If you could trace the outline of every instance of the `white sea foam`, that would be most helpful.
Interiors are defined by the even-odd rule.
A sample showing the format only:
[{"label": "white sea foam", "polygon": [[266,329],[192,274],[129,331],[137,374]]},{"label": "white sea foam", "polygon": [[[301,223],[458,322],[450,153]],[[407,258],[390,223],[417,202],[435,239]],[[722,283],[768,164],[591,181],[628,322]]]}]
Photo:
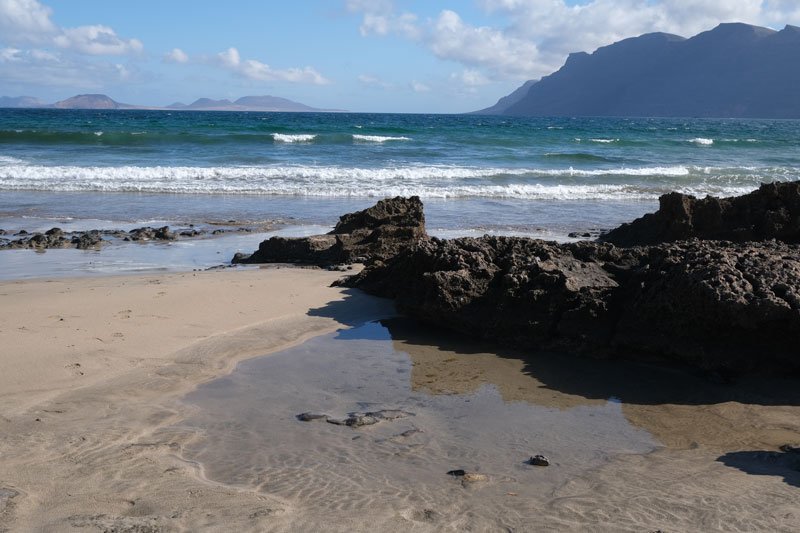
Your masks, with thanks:
[{"label": "white sea foam", "polygon": [[4,156],[0,155],[0,165],[22,165],[26,163],[22,160],[14,157],[8,156]]},{"label": "white sea foam", "polygon": [[619,139],[613,139],[597,138],[593,138],[589,140],[592,142],[598,143],[607,144],[618,142],[621,140]]},{"label": "white sea foam", "polygon": [[695,144],[703,146],[709,146],[714,144],[714,140],[709,138],[703,138],[699,137],[697,138],[692,139],[688,142],[696,143]]},{"label": "white sea foam", "polygon": [[105,133],[102,131],[96,131],[95,130],[94,135],[98,136],[98,137],[103,135]]},{"label": "white sea foam", "polygon": [[395,137],[389,136],[367,135],[353,134],[352,138],[356,141],[372,142],[383,143],[389,141],[409,141],[413,139],[403,136],[397,136]]},{"label": "white sea foam", "polygon": [[[316,196],[377,197],[401,195],[417,195],[430,198],[465,197],[511,198],[551,200],[653,200],[665,192],[676,190],[702,196],[706,194],[733,195],[748,192],[764,179],[764,169],[748,171],[739,168],[735,175],[720,169],[709,169],[681,166],[602,169],[526,169],[443,166],[410,166],[375,168],[316,166],[236,167],[95,167],[18,165],[0,165],[0,190],[135,192],[202,194],[252,194]],[[628,176],[643,177],[634,181],[621,179]],[[777,171],[769,175],[782,177]],[[793,179],[789,172],[784,179]]]},{"label": "white sea foam", "polygon": [[318,136],[314,134],[288,134],[272,133],[273,140],[276,142],[291,143],[298,143],[311,142]]}]

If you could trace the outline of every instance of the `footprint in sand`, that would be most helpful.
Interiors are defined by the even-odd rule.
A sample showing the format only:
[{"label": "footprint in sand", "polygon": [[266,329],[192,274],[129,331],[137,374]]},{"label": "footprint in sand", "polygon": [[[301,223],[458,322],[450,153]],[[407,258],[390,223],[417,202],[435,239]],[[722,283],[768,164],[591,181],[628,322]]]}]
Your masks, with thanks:
[{"label": "footprint in sand", "polygon": [[83,370],[81,364],[76,362],[77,363],[73,363],[65,365],[65,368],[72,372],[74,374],[72,375],[81,376],[85,375]]}]

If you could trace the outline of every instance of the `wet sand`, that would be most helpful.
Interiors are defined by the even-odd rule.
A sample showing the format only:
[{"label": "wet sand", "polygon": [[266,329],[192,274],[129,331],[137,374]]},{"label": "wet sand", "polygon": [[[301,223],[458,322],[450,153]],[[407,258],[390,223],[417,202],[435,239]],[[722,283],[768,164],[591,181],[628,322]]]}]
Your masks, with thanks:
[{"label": "wet sand", "polygon": [[[364,328],[366,322],[392,314],[389,303],[328,285],[342,274],[295,268],[0,283],[0,343],[4,370],[0,377],[0,531],[376,531],[794,531],[800,520],[800,459],[777,450],[781,444],[800,441],[800,393],[790,380],[745,380],[733,385],[716,384],[684,370],[555,355],[510,353],[394,319]],[[403,409],[414,415],[357,429],[294,419],[300,411],[321,411],[333,415],[381,408]],[[467,484],[445,474],[452,467],[485,474],[485,480]],[[542,452],[554,463],[544,469],[523,464],[524,458]]]},{"label": "wet sand", "polygon": [[[166,436],[193,436],[181,453],[186,460],[198,463],[208,479],[293,501],[295,512],[273,517],[274,530],[396,531],[794,531],[800,514],[800,456],[778,451],[781,444],[800,440],[800,392],[791,380],[743,380],[735,385],[715,384],[684,369],[547,354],[534,355],[502,351],[397,318],[317,338],[270,356],[242,362],[232,374],[202,386],[186,398],[197,410],[190,418],[164,431]],[[352,411],[371,411],[398,408],[410,416],[357,428],[297,420],[294,415],[307,411],[341,417]],[[480,475],[482,480],[470,483],[446,474],[460,468]],[[552,463],[546,468],[524,464],[529,455],[544,453]]]},{"label": "wet sand", "polygon": [[300,342],[307,338],[335,329],[357,318],[386,315],[386,303],[365,296],[353,306],[335,306],[344,294],[328,285],[342,274],[297,268],[9,282],[0,283],[0,446],[0,531],[68,531],[81,528],[111,531],[258,530],[265,517],[264,510],[279,503],[268,495],[203,481],[196,468],[176,458],[182,443],[154,438],[155,431],[187,417],[186,408],[177,400],[199,384],[231,371],[237,361]]}]

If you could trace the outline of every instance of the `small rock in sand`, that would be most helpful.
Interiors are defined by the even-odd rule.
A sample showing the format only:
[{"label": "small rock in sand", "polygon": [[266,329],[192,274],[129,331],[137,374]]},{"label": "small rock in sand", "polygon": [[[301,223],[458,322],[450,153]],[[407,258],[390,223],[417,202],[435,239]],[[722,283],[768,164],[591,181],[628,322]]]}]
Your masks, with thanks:
[{"label": "small rock in sand", "polygon": [[780,450],[787,453],[798,454],[800,454],[800,443],[795,443],[791,444],[785,444],[780,447]]},{"label": "small rock in sand", "polygon": [[536,455],[529,458],[526,462],[527,464],[535,466],[549,466],[550,462],[548,458],[543,455]]},{"label": "small rock in sand", "polygon": [[461,479],[462,483],[471,483],[484,481],[488,481],[488,476],[484,474],[468,472],[462,469],[457,469],[446,472],[447,474],[457,478]]},{"label": "small rock in sand", "polygon": [[305,412],[295,416],[298,420],[307,422],[312,421],[324,419],[329,419],[328,415],[319,413]]}]

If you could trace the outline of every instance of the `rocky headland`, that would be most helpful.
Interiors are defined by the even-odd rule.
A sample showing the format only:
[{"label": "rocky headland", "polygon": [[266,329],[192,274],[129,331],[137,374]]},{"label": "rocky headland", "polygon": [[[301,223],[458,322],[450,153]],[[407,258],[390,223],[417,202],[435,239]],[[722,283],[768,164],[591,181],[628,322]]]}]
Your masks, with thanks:
[{"label": "rocky headland", "polygon": [[419,320],[510,346],[683,363],[706,370],[722,378],[748,372],[789,374],[800,371],[800,224],[800,182],[764,185],[749,195],[733,198],[697,198],[676,193],[662,196],[659,211],[613,230],[594,242],[560,243],[517,237],[485,237],[444,240],[426,235],[422,205],[418,198],[383,199],[373,208],[343,216],[331,235],[264,241],[256,253],[237,262],[299,262],[323,265],[362,260],[365,270],[340,282],[376,295],[394,299],[400,311]]}]

